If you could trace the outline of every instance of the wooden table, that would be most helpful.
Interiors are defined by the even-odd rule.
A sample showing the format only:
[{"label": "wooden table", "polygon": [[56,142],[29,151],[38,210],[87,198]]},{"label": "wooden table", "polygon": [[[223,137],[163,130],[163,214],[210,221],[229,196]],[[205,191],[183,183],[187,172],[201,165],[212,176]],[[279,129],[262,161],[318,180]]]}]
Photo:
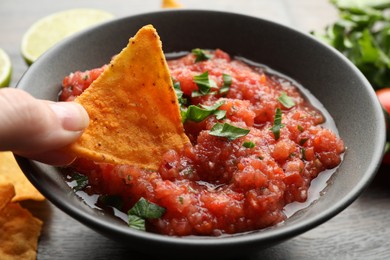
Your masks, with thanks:
[{"label": "wooden table", "polygon": [[[363,194],[351,206],[329,221],[318,227],[295,238],[271,248],[267,249],[247,259],[390,259],[390,167],[382,167],[373,182]],[[0,46],[10,55],[13,65],[14,71],[11,85],[15,85],[27,68],[20,54],[20,45],[22,36],[29,26],[38,19],[53,12],[72,8],[81,7],[104,9],[120,17],[145,12],[159,10],[161,4],[160,0],[145,0],[141,1],[119,0],[28,0],[0,0]],[[27,202],[23,205],[30,208],[36,216],[45,221],[39,244],[38,259],[148,259],[148,257],[128,250],[124,247],[98,234],[79,223],[47,202]],[[305,32],[322,29],[328,24],[336,19],[337,13],[327,0],[211,0],[179,0],[185,8],[194,9],[207,9],[232,11],[264,18],[278,22]]]}]

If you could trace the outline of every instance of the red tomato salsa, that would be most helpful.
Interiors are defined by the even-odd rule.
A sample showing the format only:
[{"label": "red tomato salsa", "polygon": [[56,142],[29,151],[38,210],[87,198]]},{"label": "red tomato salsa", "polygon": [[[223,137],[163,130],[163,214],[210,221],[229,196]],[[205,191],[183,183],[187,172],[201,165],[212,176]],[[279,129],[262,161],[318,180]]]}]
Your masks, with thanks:
[{"label": "red tomato salsa", "polygon": [[[184,127],[193,145],[178,151],[171,150],[166,153],[158,171],[153,172],[128,165],[116,165],[97,163],[79,159],[72,165],[72,169],[88,177],[88,184],[84,189],[87,193],[121,197],[121,210],[125,212],[131,208],[142,198],[165,209],[161,217],[146,220],[146,230],[163,234],[180,236],[191,235],[214,235],[229,234],[260,229],[274,225],[287,219],[283,209],[287,204],[294,202],[303,202],[307,199],[310,182],[323,171],[337,167],[341,162],[344,149],[343,141],[331,130],[325,128],[323,124],[325,119],[322,113],[311,105],[292,81],[259,67],[250,65],[239,59],[233,59],[226,53],[220,50],[207,52],[198,49],[187,55],[168,62],[185,118]],[[60,100],[72,100],[84,90],[105,68],[98,68],[90,71],[72,73],[64,79]],[[192,109],[196,112],[199,108],[209,111],[208,115],[200,119],[188,112]],[[227,133],[229,129],[237,135],[232,136]],[[242,130],[248,130],[243,134],[236,134]]]}]

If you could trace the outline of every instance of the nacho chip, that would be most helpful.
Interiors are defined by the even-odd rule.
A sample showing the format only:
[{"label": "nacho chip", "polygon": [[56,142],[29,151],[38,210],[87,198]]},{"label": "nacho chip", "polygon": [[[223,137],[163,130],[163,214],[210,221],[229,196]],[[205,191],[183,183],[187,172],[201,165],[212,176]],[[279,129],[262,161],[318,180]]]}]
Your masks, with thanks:
[{"label": "nacho chip", "polygon": [[21,170],[16,161],[12,153],[10,152],[0,152],[0,185],[6,183],[12,183],[15,187],[16,194],[12,201],[14,202],[19,201],[31,199],[34,200],[41,201],[45,199],[43,195],[32,185]]},{"label": "nacho chip", "polygon": [[5,184],[0,184],[0,211],[10,202],[15,195],[15,190],[13,185],[9,183]]},{"label": "nacho chip", "polygon": [[189,140],[184,132],[178,103],[166,61],[163,53],[160,39],[152,24],[140,29],[134,37],[129,40],[129,44],[111,62],[105,71],[75,101],[84,106],[90,117],[90,124],[78,141],[70,146],[70,151],[81,157],[96,161],[120,164],[129,164],[153,170],[157,169],[164,153],[170,149],[181,149]]},{"label": "nacho chip", "polygon": [[42,221],[36,218],[27,210],[23,208],[17,203],[9,203],[0,212],[0,259],[4,260],[23,259],[36,259],[38,243],[38,241],[41,231]]},{"label": "nacho chip", "polygon": [[162,8],[178,8],[183,6],[175,0],[163,0],[162,3]]}]

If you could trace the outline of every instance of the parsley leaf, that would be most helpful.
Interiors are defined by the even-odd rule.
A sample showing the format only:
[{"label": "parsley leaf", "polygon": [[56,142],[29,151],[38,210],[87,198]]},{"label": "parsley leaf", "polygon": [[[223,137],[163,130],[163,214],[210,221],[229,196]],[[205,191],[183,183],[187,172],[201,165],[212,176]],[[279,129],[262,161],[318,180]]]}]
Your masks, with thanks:
[{"label": "parsley leaf", "polygon": [[128,212],[129,215],[135,215],[145,219],[149,219],[160,218],[165,212],[165,208],[161,207],[156,204],[152,203],[145,199],[146,198],[141,197],[139,200]]},{"label": "parsley leaf", "polygon": [[385,9],[390,7],[390,0],[330,0],[339,11],[339,19],[334,23],[327,26],[323,32],[311,32],[317,37],[332,46],[343,54],[356,65],[359,70],[363,73],[374,88],[375,89],[384,88],[390,85],[390,20]]},{"label": "parsley leaf", "polygon": [[128,215],[128,223],[129,227],[133,228],[138,230],[145,231],[145,219],[142,218],[138,216],[134,215]]},{"label": "parsley leaf", "polygon": [[140,230],[145,230],[145,220],[148,219],[153,219],[160,218],[165,212],[165,208],[161,207],[156,204],[152,203],[145,199],[146,198],[141,197],[137,203],[128,211],[128,216],[129,224],[128,222],[129,227],[131,227]]},{"label": "parsley leaf", "polygon": [[223,84],[220,89],[219,92],[221,94],[226,94],[229,90],[231,86],[232,82],[232,78],[231,76],[227,74],[223,74],[222,77],[223,75]]},{"label": "parsley leaf", "polygon": [[217,87],[215,82],[213,80],[209,79],[209,75],[208,71],[205,72],[199,75],[195,75],[193,78],[194,82],[196,83],[198,87],[198,91],[193,91],[192,93],[192,97],[197,97],[206,95],[210,93],[211,88],[215,88]]},{"label": "parsley leaf", "polygon": [[303,160],[307,161],[306,160],[306,152],[305,148],[301,148],[300,151],[301,151],[302,159]]},{"label": "parsley leaf", "polygon": [[295,104],[294,100],[284,92],[283,91],[279,97],[278,96],[278,101],[285,107],[289,109],[290,108],[291,108],[296,105]]},{"label": "parsley leaf", "polygon": [[273,133],[276,141],[277,140],[280,138],[280,131],[284,126],[284,124],[282,124],[282,112],[280,108],[277,108],[275,113],[274,122],[273,126],[270,129]]},{"label": "parsley leaf", "polygon": [[224,110],[218,110],[218,108],[225,102],[221,101],[218,101],[220,102],[216,102],[213,106],[209,106],[201,105],[201,107],[193,105],[190,105],[184,113],[182,113],[182,121],[184,122],[189,120],[192,121],[196,122],[200,122],[207,118],[207,117],[211,115],[215,115],[218,120],[222,119],[226,116],[226,111]]},{"label": "parsley leaf", "polygon": [[87,176],[80,174],[76,173],[78,174],[73,175],[73,179],[76,183],[76,184],[73,188],[74,191],[79,191],[83,189],[88,185],[89,181]]},{"label": "parsley leaf", "polygon": [[123,201],[121,197],[120,196],[110,195],[102,195],[98,197],[98,202],[101,203],[105,206],[117,208],[117,209],[121,210],[123,206]]},{"label": "parsley leaf", "polygon": [[219,137],[224,137],[230,140],[234,140],[240,137],[245,136],[250,132],[250,131],[251,130],[242,128],[236,127],[227,123],[222,124],[220,123],[216,123],[212,128],[209,133],[211,135]]},{"label": "parsley leaf", "polygon": [[180,81],[176,81],[176,82],[172,79],[173,86],[179,103],[179,105],[184,105],[188,102],[187,101],[184,97],[183,99],[183,91],[181,89]]},{"label": "parsley leaf", "polygon": [[196,58],[195,61],[196,62],[198,62],[208,60],[212,58],[212,55],[206,51],[202,49],[198,48],[192,50],[192,54],[194,54]]},{"label": "parsley leaf", "polygon": [[246,148],[250,148],[250,149],[255,147],[255,144],[251,141],[245,141],[243,144],[244,147]]}]

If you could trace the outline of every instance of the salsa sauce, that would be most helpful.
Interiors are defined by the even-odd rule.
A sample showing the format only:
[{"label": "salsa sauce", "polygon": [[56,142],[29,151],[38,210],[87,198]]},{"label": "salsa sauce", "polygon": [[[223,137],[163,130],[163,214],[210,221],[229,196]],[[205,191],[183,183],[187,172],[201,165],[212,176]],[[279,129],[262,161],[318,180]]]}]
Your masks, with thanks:
[{"label": "salsa sauce", "polygon": [[[165,208],[164,214],[159,219],[146,219],[146,230],[163,234],[179,236],[194,235],[205,235],[214,236],[243,232],[265,228],[284,221],[289,213],[284,212],[285,206],[291,203],[303,203],[307,201],[310,184],[320,173],[337,167],[341,162],[345,148],[325,110],[315,108],[303,94],[297,83],[264,67],[255,65],[243,59],[234,59],[221,50],[207,52],[207,59],[197,61],[198,55],[193,53],[168,61],[170,72],[176,87],[180,86],[184,111],[191,105],[205,108],[220,104],[217,110],[227,112],[222,118],[213,113],[199,122],[189,120],[184,121],[184,128],[192,144],[179,151],[170,150],[165,154],[158,171],[150,171],[130,165],[117,165],[93,162],[80,158],[66,171],[72,182],[74,174],[85,176],[88,182],[83,188],[83,193],[104,198],[118,198],[119,203],[113,206],[126,213],[141,198]],[[91,84],[100,74],[105,66],[93,70],[72,73],[64,79],[60,100],[72,100]],[[217,123],[225,123],[238,128],[251,130],[245,135],[234,139],[212,135],[211,132]],[[193,79],[208,71],[208,81],[211,87],[207,92],[200,93],[201,87]],[[103,200],[95,199],[101,205]],[[287,104],[283,99],[291,102]]]}]

